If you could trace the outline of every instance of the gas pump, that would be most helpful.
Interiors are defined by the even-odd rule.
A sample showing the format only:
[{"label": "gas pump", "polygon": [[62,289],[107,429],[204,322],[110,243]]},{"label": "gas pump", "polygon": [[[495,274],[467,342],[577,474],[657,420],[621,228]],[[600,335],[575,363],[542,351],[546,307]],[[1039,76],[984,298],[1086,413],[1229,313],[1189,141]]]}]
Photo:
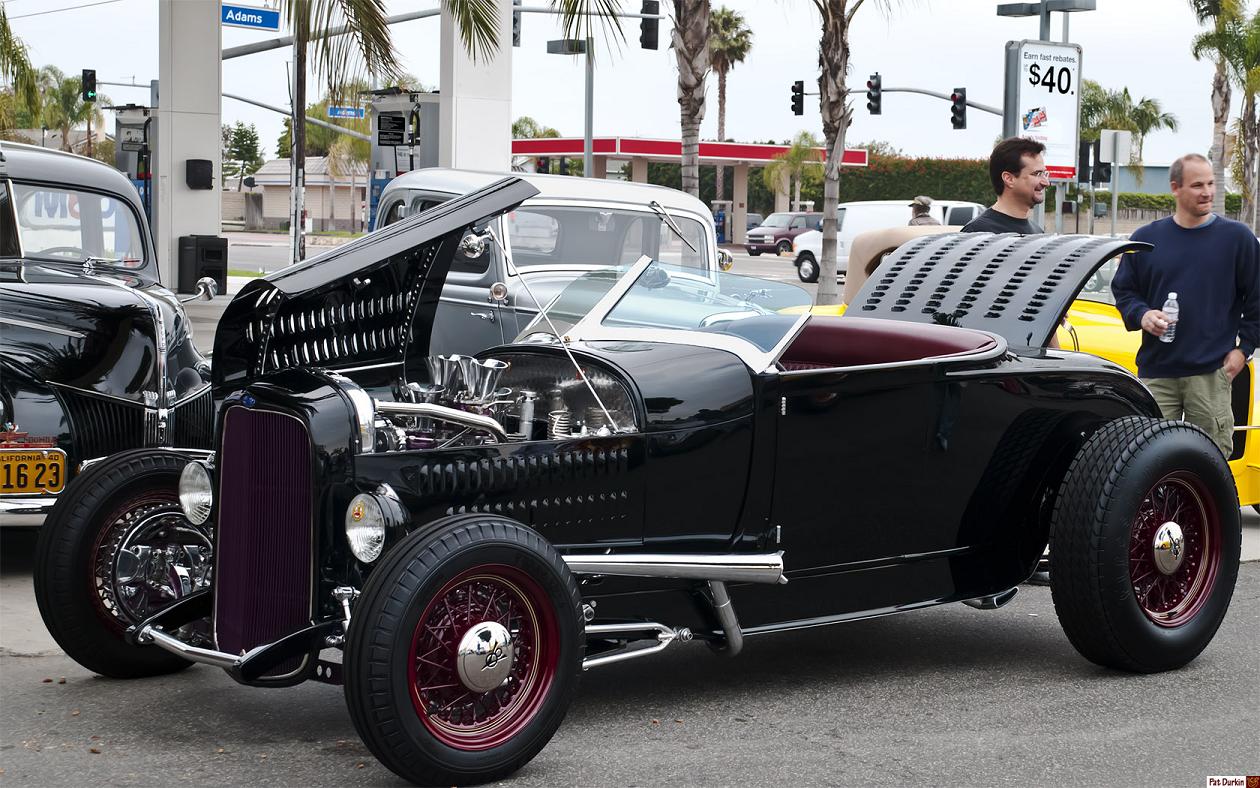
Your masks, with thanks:
[{"label": "gas pump", "polygon": [[715,200],[710,203],[714,211],[714,219],[716,235],[718,244],[726,243],[732,235],[728,226],[727,221],[731,214],[732,201],[728,200]]},{"label": "gas pump", "polygon": [[386,185],[396,176],[414,169],[438,166],[439,120],[439,96],[435,93],[411,92],[395,87],[367,92],[372,131],[369,195],[369,227],[375,229],[379,198]]},{"label": "gas pump", "polygon": [[151,175],[150,125],[153,119],[153,108],[130,104],[105,108],[115,112],[115,139],[117,143],[115,158],[115,167],[125,173],[139,192],[146,216],[152,229],[153,217],[153,185]]}]

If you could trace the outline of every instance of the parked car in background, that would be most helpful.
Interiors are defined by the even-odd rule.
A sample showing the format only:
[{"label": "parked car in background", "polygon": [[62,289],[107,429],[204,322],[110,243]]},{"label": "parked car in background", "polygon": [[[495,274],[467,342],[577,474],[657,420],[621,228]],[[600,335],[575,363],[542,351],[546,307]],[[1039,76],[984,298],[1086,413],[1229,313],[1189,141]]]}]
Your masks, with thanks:
[{"label": "parked car in background", "polygon": [[[536,316],[539,303],[547,303],[567,284],[585,272],[610,265],[629,264],[643,255],[706,273],[730,264],[730,253],[718,249],[712,215],[700,201],[678,190],[648,184],[576,178],[556,175],[517,174],[539,192],[515,210],[494,218],[491,224],[500,243],[490,244],[479,257],[458,256],[443,285],[433,341],[435,353],[471,354],[514,338]],[[503,174],[427,167],[392,179],[381,195],[380,227],[386,227],[456,197],[475,191],[501,178]],[[682,233],[681,237],[669,227],[671,220]]]},{"label": "parked car in background", "polygon": [[[214,430],[209,363],[194,347],[190,324],[178,298],[160,282],[155,250],[137,191],[119,171],[99,161],[43,148],[6,142],[0,144],[0,525],[40,526],[65,486],[87,465],[115,452],[143,447],[208,448]],[[114,517],[129,520],[140,507],[154,511],[174,505],[173,489],[165,501],[135,502],[124,493],[107,503]],[[214,295],[215,282],[207,277],[199,285],[202,298]]]},{"label": "parked car in background", "polygon": [[793,238],[807,231],[821,229],[822,214],[811,212],[776,212],[768,216],[759,226],[748,231],[744,248],[750,256],[759,256],[762,252],[780,254],[791,252]]},{"label": "parked car in background", "polygon": [[[876,229],[906,226],[911,218],[910,200],[841,202],[837,210],[837,263],[838,275],[843,277],[847,270],[849,254],[854,237],[861,233]],[[798,234],[793,241],[792,251],[800,280],[804,282],[817,282],[822,241],[821,227],[817,230]],[[986,209],[978,203],[944,200],[935,200],[931,206],[929,214],[943,225],[962,227]]]},{"label": "parked car in background", "polygon": [[[401,778],[424,785],[483,783],[509,776],[540,752],[562,723],[583,670],[649,656],[693,637],[732,657],[749,637],[961,602],[986,610],[1008,603],[1052,541],[1054,606],[1067,638],[1085,659],[1111,669],[1148,673],[1180,668],[1208,646],[1229,607],[1239,566],[1241,527],[1227,467],[1211,441],[1198,430],[1160,420],[1151,394],[1125,369],[1088,354],[1042,350],[1078,287],[1104,259],[1142,244],[977,237],[965,261],[955,250],[915,249],[889,285],[919,301],[912,313],[878,287],[865,290],[852,315],[785,314],[811,300],[801,288],[641,257],[576,277],[518,336],[471,357],[432,356],[443,283],[462,257],[477,260],[538,191],[527,179],[507,178],[243,287],[224,313],[215,338],[214,391],[220,400],[213,457],[165,449],[119,455],[92,467],[57,506],[39,543],[34,588],[45,623],[69,656],[89,669],[115,678],[173,673],[195,662],[219,667],[245,686],[281,687],[311,680],[343,685],[349,716],[369,751]],[[166,568],[188,584],[121,628],[101,611],[102,589],[82,583],[106,534],[76,514],[79,504],[177,472],[184,517],[214,533],[214,552],[170,553]],[[592,234],[619,220],[619,205],[606,205],[569,229]],[[131,587],[131,564],[106,565],[105,589]],[[1022,278],[1030,256],[1059,276],[1052,287]],[[1019,293],[996,309],[974,303],[973,291],[993,296],[1009,284]],[[970,309],[984,328],[952,327],[944,317]],[[230,718],[233,709],[209,697],[195,711]]]}]

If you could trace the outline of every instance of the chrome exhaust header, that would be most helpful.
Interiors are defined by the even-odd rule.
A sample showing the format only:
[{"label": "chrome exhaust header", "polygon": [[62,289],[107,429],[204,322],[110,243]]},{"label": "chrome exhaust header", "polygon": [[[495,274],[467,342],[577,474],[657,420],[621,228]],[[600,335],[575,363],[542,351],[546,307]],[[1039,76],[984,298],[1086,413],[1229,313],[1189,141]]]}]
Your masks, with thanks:
[{"label": "chrome exhaust header", "polygon": [[784,576],[783,551],[769,554],[670,554],[638,553],[565,555],[564,559],[571,571],[577,574],[688,579],[710,581],[785,584],[788,579]]}]

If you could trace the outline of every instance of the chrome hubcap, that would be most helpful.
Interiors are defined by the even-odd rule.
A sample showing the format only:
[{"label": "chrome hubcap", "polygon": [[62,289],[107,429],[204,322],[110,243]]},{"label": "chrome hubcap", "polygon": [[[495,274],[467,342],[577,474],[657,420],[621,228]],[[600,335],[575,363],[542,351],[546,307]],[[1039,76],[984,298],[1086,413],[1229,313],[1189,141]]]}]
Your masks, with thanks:
[{"label": "chrome hubcap", "polygon": [[514,648],[511,634],[505,626],[495,621],[483,621],[470,628],[460,640],[457,655],[457,671],[463,685],[474,692],[484,693],[502,685],[511,673],[514,660]]},{"label": "chrome hubcap", "polygon": [[1184,536],[1181,528],[1176,522],[1168,521],[1163,524],[1157,529],[1153,541],[1154,562],[1158,570],[1165,575],[1173,575],[1180,567],[1184,557]]}]

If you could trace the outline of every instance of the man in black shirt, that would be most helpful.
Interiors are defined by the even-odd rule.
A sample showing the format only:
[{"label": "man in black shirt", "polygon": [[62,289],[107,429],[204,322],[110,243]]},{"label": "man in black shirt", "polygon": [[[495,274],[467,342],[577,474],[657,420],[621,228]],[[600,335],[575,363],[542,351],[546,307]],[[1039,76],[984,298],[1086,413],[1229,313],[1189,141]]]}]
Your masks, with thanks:
[{"label": "man in black shirt", "polygon": [[997,198],[995,204],[965,226],[961,232],[979,232],[1037,234],[1044,233],[1043,229],[1029,219],[1033,207],[1044,202],[1049,181],[1043,155],[1046,146],[1029,138],[1013,137],[1002,140],[996,145],[989,158],[989,172]]}]

